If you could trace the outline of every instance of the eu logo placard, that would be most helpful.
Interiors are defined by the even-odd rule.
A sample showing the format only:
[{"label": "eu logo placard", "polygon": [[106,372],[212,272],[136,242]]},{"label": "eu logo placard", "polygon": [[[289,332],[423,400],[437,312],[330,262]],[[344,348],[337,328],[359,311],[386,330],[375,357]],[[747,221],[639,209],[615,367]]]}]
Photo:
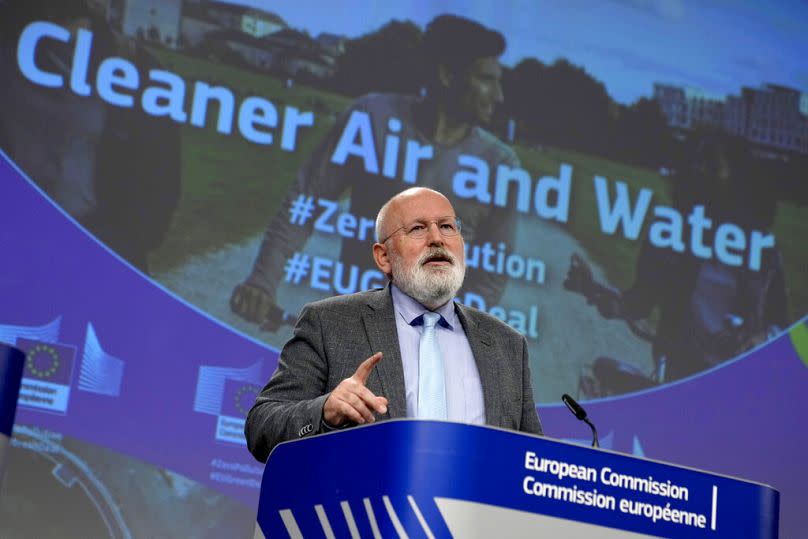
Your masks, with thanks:
[{"label": "eu logo placard", "polygon": [[261,388],[255,384],[234,380],[225,380],[221,412],[218,417],[216,439],[246,445],[244,434],[245,421],[247,413],[254,403]]},{"label": "eu logo placard", "polygon": [[26,354],[25,362],[18,403],[19,406],[39,409],[63,413],[67,411],[76,352],[75,347],[64,344],[39,341],[20,337],[17,341],[16,346]]},{"label": "eu logo placard", "polygon": [[247,446],[244,431],[246,416],[261,388],[264,377],[262,370],[265,361],[260,359],[246,368],[238,368],[209,365],[200,365],[194,402],[194,412],[216,416],[215,440]]}]

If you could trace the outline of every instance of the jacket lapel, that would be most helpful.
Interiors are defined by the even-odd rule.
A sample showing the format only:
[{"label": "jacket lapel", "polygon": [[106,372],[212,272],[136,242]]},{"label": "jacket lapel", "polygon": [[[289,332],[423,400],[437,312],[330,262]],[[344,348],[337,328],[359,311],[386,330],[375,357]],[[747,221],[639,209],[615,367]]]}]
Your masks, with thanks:
[{"label": "jacket lapel", "polygon": [[496,369],[497,365],[494,344],[489,334],[479,327],[473,313],[466,310],[463,305],[456,303],[457,313],[465,332],[477,366],[483,391],[484,403],[487,425],[501,426],[501,399],[497,392],[497,388],[500,387]]},{"label": "jacket lapel", "polygon": [[388,413],[391,418],[397,418],[406,417],[407,413],[404,376],[391,293],[388,285],[385,289],[373,294],[367,303],[367,307],[362,316],[363,322],[372,353],[382,351],[383,357],[375,368],[380,380],[382,390],[381,395],[388,399]]}]

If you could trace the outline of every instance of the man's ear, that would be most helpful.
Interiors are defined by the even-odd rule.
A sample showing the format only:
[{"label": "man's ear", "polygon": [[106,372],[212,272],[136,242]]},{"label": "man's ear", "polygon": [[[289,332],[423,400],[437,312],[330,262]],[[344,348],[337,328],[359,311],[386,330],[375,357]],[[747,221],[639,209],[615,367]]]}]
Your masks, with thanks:
[{"label": "man's ear", "polygon": [[381,272],[390,278],[392,267],[389,257],[387,248],[384,244],[378,243],[373,244],[373,257],[376,264]]},{"label": "man's ear", "polygon": [[451,87],[453,81],[454,75],[447,67],[445,64],[438,64],[438,79],[441,85],[445,88]]}]

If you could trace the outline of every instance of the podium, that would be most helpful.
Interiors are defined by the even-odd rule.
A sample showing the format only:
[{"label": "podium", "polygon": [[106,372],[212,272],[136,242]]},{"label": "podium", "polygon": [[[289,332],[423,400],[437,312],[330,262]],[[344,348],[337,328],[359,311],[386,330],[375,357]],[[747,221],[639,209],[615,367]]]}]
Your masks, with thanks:
[{"label": "podium", "polygon": [[595,538],[777,538],[780,493],[765,485],[618,453],[495,428],[447,422],[402,419],[377,423],[281,444],[271,452],[263,476],[255,537],[405,537],[508,538],[512,537]]}]

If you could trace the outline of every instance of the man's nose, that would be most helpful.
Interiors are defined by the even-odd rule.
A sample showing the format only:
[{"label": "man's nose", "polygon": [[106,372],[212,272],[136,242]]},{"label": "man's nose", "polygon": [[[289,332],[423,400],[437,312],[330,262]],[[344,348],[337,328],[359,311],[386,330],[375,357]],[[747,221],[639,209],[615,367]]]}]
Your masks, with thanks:
[{"label": "man's nose", "polygon": [[433,222],[428,225],[427,239],[430,245],[443,245],[445,240],[444,236],[440,233],[440,228],[437,222]]}]

